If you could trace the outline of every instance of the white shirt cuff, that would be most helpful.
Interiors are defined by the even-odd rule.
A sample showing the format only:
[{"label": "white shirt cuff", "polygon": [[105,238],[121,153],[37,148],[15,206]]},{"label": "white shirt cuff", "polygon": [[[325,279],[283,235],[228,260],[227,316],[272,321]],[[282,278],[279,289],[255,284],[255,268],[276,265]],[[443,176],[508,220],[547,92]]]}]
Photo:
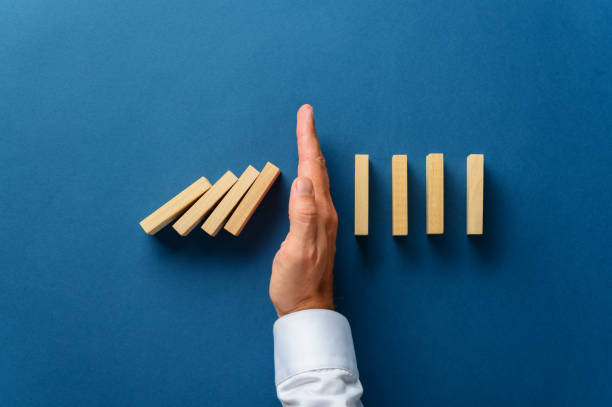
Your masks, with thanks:
[{"label": "white shirt cuff", "polygon": [[352,337],[348,320],[340,314],[334,311],[322,309],[310,309],[289,314],[278,319],[274,324],[274,347],[275,379],[276,385],[293,376],[308,371],[322,369],[344,369],[359,379]]}]

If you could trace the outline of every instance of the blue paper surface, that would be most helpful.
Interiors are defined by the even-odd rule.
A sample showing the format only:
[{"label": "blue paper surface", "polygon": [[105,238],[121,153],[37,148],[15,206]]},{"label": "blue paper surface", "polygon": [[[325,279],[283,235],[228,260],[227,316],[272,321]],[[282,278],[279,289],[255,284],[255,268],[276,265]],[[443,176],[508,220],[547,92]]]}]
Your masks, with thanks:
[{"label": "blue paper surface", "polygon": [[[272,330],[275,315],[267,294],[271,262],[288,228],[287,199],[296,170],[295,112],[302,103],[312,103],[331,179],[332,194],[340,219],[336,265],[336,305],[351,320],[366,406],[466,406],[609,406],[612,402],[612,256],[610,251],[612,118],[612,4],[607,1],[468,1],[312,2],[0,0],[0,233],[0,406],[169,406],[274,405]],[[201,175],[216,181],[228,168],[238,175],[249,163],[260,169],[268,160],[284,171],[239,238],[223,233],[214,239],[197,230],[184,239],[169,229],[148,237],[137,222]],[[445,153],[446,234],[438,238],[425,236],[425,155],[432,152]],[[470,153],[485,153],[485,237],[465,237],[465,158]],[[409,237],[391,237],[391,154],[409,155]],[[356,240],[353,234],[353,154],[370,153],[371,194],[370,237]]]}]

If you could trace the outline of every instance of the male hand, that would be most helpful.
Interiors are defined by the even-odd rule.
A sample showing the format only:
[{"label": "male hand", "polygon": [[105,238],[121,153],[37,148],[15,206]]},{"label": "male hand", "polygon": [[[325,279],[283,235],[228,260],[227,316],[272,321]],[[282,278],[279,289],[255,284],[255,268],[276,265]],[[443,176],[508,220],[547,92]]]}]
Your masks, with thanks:
[{"label": "male hand", "polygon": [[333,296],[333,268],[338,220],[329,189],[329,180],[325,163],[316,133],[312,106],[304,105],[297,112],[297,143],[299,159],[298,176],[293,182],[289,201],[289,209],[290,229],[274,259],[269,291],[270,297],[279,317],[296,311],[315,308],[324,309],[334,309]]}]

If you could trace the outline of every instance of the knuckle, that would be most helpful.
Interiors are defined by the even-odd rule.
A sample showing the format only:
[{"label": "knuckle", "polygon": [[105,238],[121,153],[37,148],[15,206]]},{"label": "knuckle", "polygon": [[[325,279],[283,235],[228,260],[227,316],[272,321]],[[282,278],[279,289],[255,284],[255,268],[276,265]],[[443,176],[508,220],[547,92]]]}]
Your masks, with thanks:
[{"label": "knuckle", "polygon": [[326,210],[323,217],[325,224],[328,228],[336,228],[338,224],[338,216],[335,210],[331,209],[332,210]]},{"label": "knuckle", "polygon": [[314,245],[310,245],[303,248],[301,252],[301,256],[302,261],[306,263],[311,265],[317,262],[317,251],[315,246]]},{"label": "knuckle", "polygon": [[338,215],[335,209],[331,210],[330,223],[333,227],[337,227],[338,223]]},{"label": "knuckle", "polygon": [[324,169],[326,166],[326,161],[325,157],[321,154],[318,154],[315,158],[315,160],[319,166],[323,167]]},{"label": "knuckle", "polygon": [[287,241],[288,240],[284,240],[281,244],[279,249],[274,257],[272,265],[273,269],[280,268],[286,268],[291,262],[291,251],[288,246]]},{"label": "knuckle", "polygon": [[286,258],[286,265],[291,265],[292,267],[303,268],[307,268],[311,266],[317,262],[318,255],[318,251],[316,245],[312,244],[305,244],[301,242],[295,242],[291,249],[287,250],[285,254]]},{"label": "knuckle", "polygon": [[295,219],[301,222],[307,222],[307,223],[315,221],[317,217],[317,211],[316,207],[313,203],[307,202],[303,202],[297,205],[295,209],[294,214]]},{"label": "knuckle", "polygon": [[309,161],[310,165],[324,169],[326,168],[326,160],[324,156],[319,152],[315,153],[312,153],[308,158],[307,156],[307,161]]},{"label": "knuckle", "polygon": [[308,266],[309,262],[308,254],[301,251],[295,251],[288,254],[288,264],[292,268],[303,269]]},{"label": "knuckle", "polygon": [[302,223],[311,223],[315,221],[317,217],[317,215],[315,211],[309,210],[298,210],[294,215],[294,220],[295,220]]}]

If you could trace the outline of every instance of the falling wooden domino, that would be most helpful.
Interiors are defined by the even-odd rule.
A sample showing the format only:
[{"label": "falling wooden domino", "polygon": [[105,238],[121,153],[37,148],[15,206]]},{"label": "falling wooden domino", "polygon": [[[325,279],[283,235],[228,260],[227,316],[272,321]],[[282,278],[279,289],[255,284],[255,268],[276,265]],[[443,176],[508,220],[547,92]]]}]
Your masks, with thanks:
[{"label": "falling wooden domino", "polygon": [[426,222],[426,234],[444,234],[444,171],[443,154],[429,154],[426,158]]},{"label": "falling wooden domino", "polygon": [[408,235],[408,191],[407,168],[407,155],[392,155],[392,236],[403,236]]},{"label": "falling wooden domino", "polygon": [[369,155],[365,154],[355,154],[355,223],[354,235],[359,236],[368,235],[369,230]]},{"label": "falling wooden domino", "polygon": [[216,236],[230,215],[232,211],[238,204],[249,188],[253,183],[259,174],[259,172],[253,167],[249,165],[236,182],[202,225],[202,229],[208,234],[212,236]]},{"label": "falling wooden domino", "polygon": [[238,179],[231,171],[227,171],[207,192],[203,195],[173,224],[173,228],[182,236],[186,236],[199,224],[215,205],[219,201]]},{"label": "falling wooden domino", "polygon": [[223,228],[233,235],[238,236],[241,232],[279,175],[280,171],[276,166],[268,162],[261,171],[244,197]]},{"label": "falling wooden domino", "polygon": [[201,177],[174,197],[169,201],[141,221],[140,225],[145,232],[152,235],[156,233],[171,222],[182,213],[206,192],[211,186],[210,182],[205,177]]},{"label": "falling wooden domino", "polygon": [[470,154],[467,158],[467,188],[466,195],[467,199],[466,208],[466,227],[468,235],[479,235],[483,234],[483,204],[484,182],[484,154]]}]

